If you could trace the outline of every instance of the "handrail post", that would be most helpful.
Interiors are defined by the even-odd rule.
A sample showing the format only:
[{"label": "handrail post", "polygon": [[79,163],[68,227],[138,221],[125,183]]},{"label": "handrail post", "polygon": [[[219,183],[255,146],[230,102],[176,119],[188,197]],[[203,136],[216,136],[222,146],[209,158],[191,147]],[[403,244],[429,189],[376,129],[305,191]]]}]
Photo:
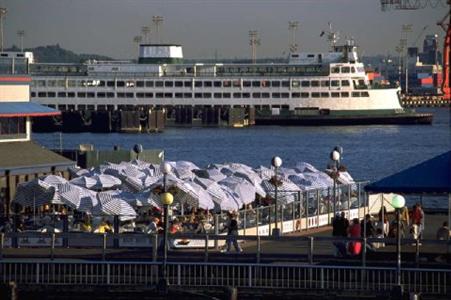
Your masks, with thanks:
[{"label": "handrail post", "polygon": [[362,260],[362,266],[365,267],[366,267],[366,262],[367,246],[367,239],[366,235],[363,239],[363,243]]},{"label": "handrail post", "polygon": [[295,215],[295,201],[293,201],[292,204],[292,219],[291,217],[292,223],[292,232],[295,232],[296,231],[296,227],[295,225],[296,223],[295,218],[296,220]]},{"label": "handrail post", "polygon": [[0,260],[3,259],[3,255],[4,243],[5,234],[4,233],[0,233]]},{"label": "handrail post", "polygon": [[51,248],[50,259],[53,260],[54,260],[54,256],[55,242],[55,233],[52,233],[51,236]]},{"label": "handrail post", "polygon": [[303,199],[301,191],[298,191],[299,207],[299,218],[300,222],[299,231],[302,231],[302,221],[303,217],[302,210],[302,199]]},{"label": "handrail post", "polygon": [[107,234],[105,233],[103,233],[102,240],[102,259],[104,262],[106,255],[107,239]]},{"label": "handrail post", "polygon": [[207,262],[208,262],[209,248],[208,250],[209,237],[207,232],[205,235],[205,239],[204,256],[204,261]]},{"label": "handrail post", "polygon": [[416,239],[415,244],[415,259],[417,269],[419,267],[420,259],[420,254],[419,239]]},{"label": "handrail post", "polygon": [[246,235],[246,230],[247,216],[247,212],[246,205],[243,212],[243,226],[244,230],[243,231],[244,235]]},{"label": "handrail post", "polygon": [[309,253],[308,255],[309,259],[309,263],[312,264],[313,264],[313,258],[314,242],[314,238],[313,236],[309,236]]},{"label": "handrail post", "polygon": [[[216,236],[219,235],[219,215],[215,214],[214,217],[214,233]],[[214,241],[214,246],[215,250],[218,250],[219,248],[218,240],[217,237]]]},{"label": "handrail post", "polygon": [[158,234],[154,233],[155,234],[151,234],[152,240],[152,261],[155,262],[157,261],[158,251]]},{"label": "handrail post", "polygon": [[272,229],[272,205],[270,205],[269,207],[268,205],[269,215],[269,221],[268,219],[269,223],[268,221],[269,225],[269,231],[268,235],[271,235]]},{"label": "handrail post", "polygon": [[260,235],[257,235],[257,248],[256,259],[257,263],[260,263],[261,255],[261,240]]},{"label": "handrail post", "polygon": [[320,210],[320,193],[318,189],[317,191],[317,228],[319,228]]},{"label": "handrail post", "polygon": [[309,210],[308,212],[309,207],[308,205],[309,197],[308,192],[306,192],[305,203],[305,208],[306,224],[306,230],[308,230],[309,226]]}]

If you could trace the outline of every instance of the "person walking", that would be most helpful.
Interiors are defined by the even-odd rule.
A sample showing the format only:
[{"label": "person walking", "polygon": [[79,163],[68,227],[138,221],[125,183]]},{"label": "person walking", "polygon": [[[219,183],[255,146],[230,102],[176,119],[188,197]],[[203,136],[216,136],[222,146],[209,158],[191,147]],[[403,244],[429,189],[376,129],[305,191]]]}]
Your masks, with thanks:
[{"label": "person walking", "polygon": [[[360,223],[358,218],[354,218],[351,225],[349,226],[348,231],[348,236],[354,238],[360,238],[361,236],[361,227],[359,223]],[[359,255],[362,249],[362,243],[359,241],[350,241],[348,245],[348,250],[351,256],[355,256]]]},{"label": "person walking", "polygon": [[231,251],[232,243],[237,253],[238,252],[239,253],[243,251],[239,245],[237,240],[238,234],[238,222],[236,218],[232,215],[231,214],[229,223],[227,226],[227,233],[226,252],[230,252]]},{"label": "person walking", "polygon": [[416,239],[421,239],[423,234],[424,228],[424,212],[421,207],[421,203],[416,203],[416,204],[413,209],[412,214],[412,228],[413,238]]}]

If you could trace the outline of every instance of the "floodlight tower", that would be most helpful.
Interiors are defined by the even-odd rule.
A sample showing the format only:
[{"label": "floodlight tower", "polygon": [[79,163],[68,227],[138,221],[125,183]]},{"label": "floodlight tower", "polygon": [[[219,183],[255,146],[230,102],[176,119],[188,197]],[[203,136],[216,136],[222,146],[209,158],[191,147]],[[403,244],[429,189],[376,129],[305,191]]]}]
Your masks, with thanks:
[{"label": "floodlight tower", "polygon": [[291,39],[289,47],[290,51],[291,52],[293,53],[298,51],[298,45],[296,42],[296,32],[299,26],[299,22],[297,21],[289,21],[289,27],[290,35]]},{"label": "floodlight tower", "polygon": [[141,28],[141,32],[144,38],[144,43],[149,43],[149,35],[151,31],[149,26],[144,26]]},{"label": "floodlight tower", "polygon": [[5,17],[7,13],[7,9],[2,7],[0,7],[0,51],[3,52],[4,48],[4,44],[3,39],[4,35],[3,34],[3,23],[4,17]]},{"label": "floodlight tower", "polygon": [[20,40],[20,47],[22,53],[24,49],[23,43],[25,34],[25,31],[23,30],[19,30],[17,33],[18,36]]},{"label": "floodlight tower", "polygon": [[257,51],[257,46],[261,45],[260,44],[260,40],[258,37],[258,31],[256,30],[250,30],[249,33],[249,45],[251,46],[252,56],[252,63],[254,64],[256,63]]},{"label": "floodlight tower", "polygon": [[160,43],[160,27],[164,20],[162,16],[153,16],[152,19],[152,21],[155,27],[155,31],[156,35],[157,43]]}]

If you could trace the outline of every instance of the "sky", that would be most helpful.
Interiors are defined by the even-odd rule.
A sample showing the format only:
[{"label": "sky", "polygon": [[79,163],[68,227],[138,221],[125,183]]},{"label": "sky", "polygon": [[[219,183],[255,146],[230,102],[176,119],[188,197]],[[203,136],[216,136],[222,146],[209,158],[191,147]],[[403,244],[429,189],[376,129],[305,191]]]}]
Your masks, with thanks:
[{"label": "sky", "polygon": [[[399,44],[402,24],[413,24],[412,32],[407,34],[409,46],[421,35],[417,46],[421,46],[424,34],[439,34],[440,45],[442,49],[444,33],[436,24],[447,13],[448,7],[441,5],[434,8],[429,7],[413,11],[381,11],[380,0],[0,0],[0,5],[7,8],[8,12],[4,20],[5,43],[7,47],[13,44],[19,45],[18,30],[25,30],[24,44],[25,48],[55,44],[78,53],[92,53],[105,55],[118,59],[129,59],[137,57],[137,47],[132,38],[141,34],[141,27],[151,25],[153,16],[162,16],[164,20],[161,31],[161,42],[182,44],[185,58],[239,58],[251,57],[248,30],[258,30],[261,45],[257,49],[257,57],[284,57],[288,51],[289,38],[288,21],[298,21],[297,41],[301,51],[327,51],[328,47],[327,39],[320,37],[321,30],[328,30],[328,21],[338,31],[342,41],[352,36],[359,48],[362,55],[395,54],[395,47]],[[421,0],[425,2],[435,2],[441,0]],[[154,33],[151,41],[156,42]],[[421,30],[428,25],[425,33]]]}]

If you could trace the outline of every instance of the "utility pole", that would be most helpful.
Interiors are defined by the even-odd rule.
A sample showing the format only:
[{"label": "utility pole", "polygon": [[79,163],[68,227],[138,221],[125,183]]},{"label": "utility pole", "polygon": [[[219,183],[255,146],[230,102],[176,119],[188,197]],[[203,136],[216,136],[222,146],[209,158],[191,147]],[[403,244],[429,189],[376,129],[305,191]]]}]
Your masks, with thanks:
[{"label": "utility pole", "polygon": [[24,51],[24,47],[23,43],[25,34],[25,31],[23,30],[19,30],[17,33],[18,36],[20,40],[20,47],[22,53]]},{"label": "utility pole", "polygon": [[5,17],[7,13],[7,9],[2,7],[0,7],[0,51],[3,52],[4,48],[4,42],[3,27],[3,23],[4,17]]},{"label": "utility pole", "polygon": [[156,35],[157,43],[159,43],[161,42],[160,37],[160,27],[164,20],[162,16],[153,16],[152,19],[152,21],[155,27],[155,31]]},{"label": "utility pole", "polygon": [[298,51],[298,45],[296,42],[296,32],[299,26],[299,22],[297,21],[289,21],[289,28],[291,39],[289,46],[289,50],[293,53]]},{"label": "utility pole", "polygon": [[256,63],[257,55],[257,46],[261,45],[260,44],[260,39],[258,39],[258,31],[256,30],[250,30],[249,33],[249,45],[251,46],[252,56],[252,63],[254,64]]}]

